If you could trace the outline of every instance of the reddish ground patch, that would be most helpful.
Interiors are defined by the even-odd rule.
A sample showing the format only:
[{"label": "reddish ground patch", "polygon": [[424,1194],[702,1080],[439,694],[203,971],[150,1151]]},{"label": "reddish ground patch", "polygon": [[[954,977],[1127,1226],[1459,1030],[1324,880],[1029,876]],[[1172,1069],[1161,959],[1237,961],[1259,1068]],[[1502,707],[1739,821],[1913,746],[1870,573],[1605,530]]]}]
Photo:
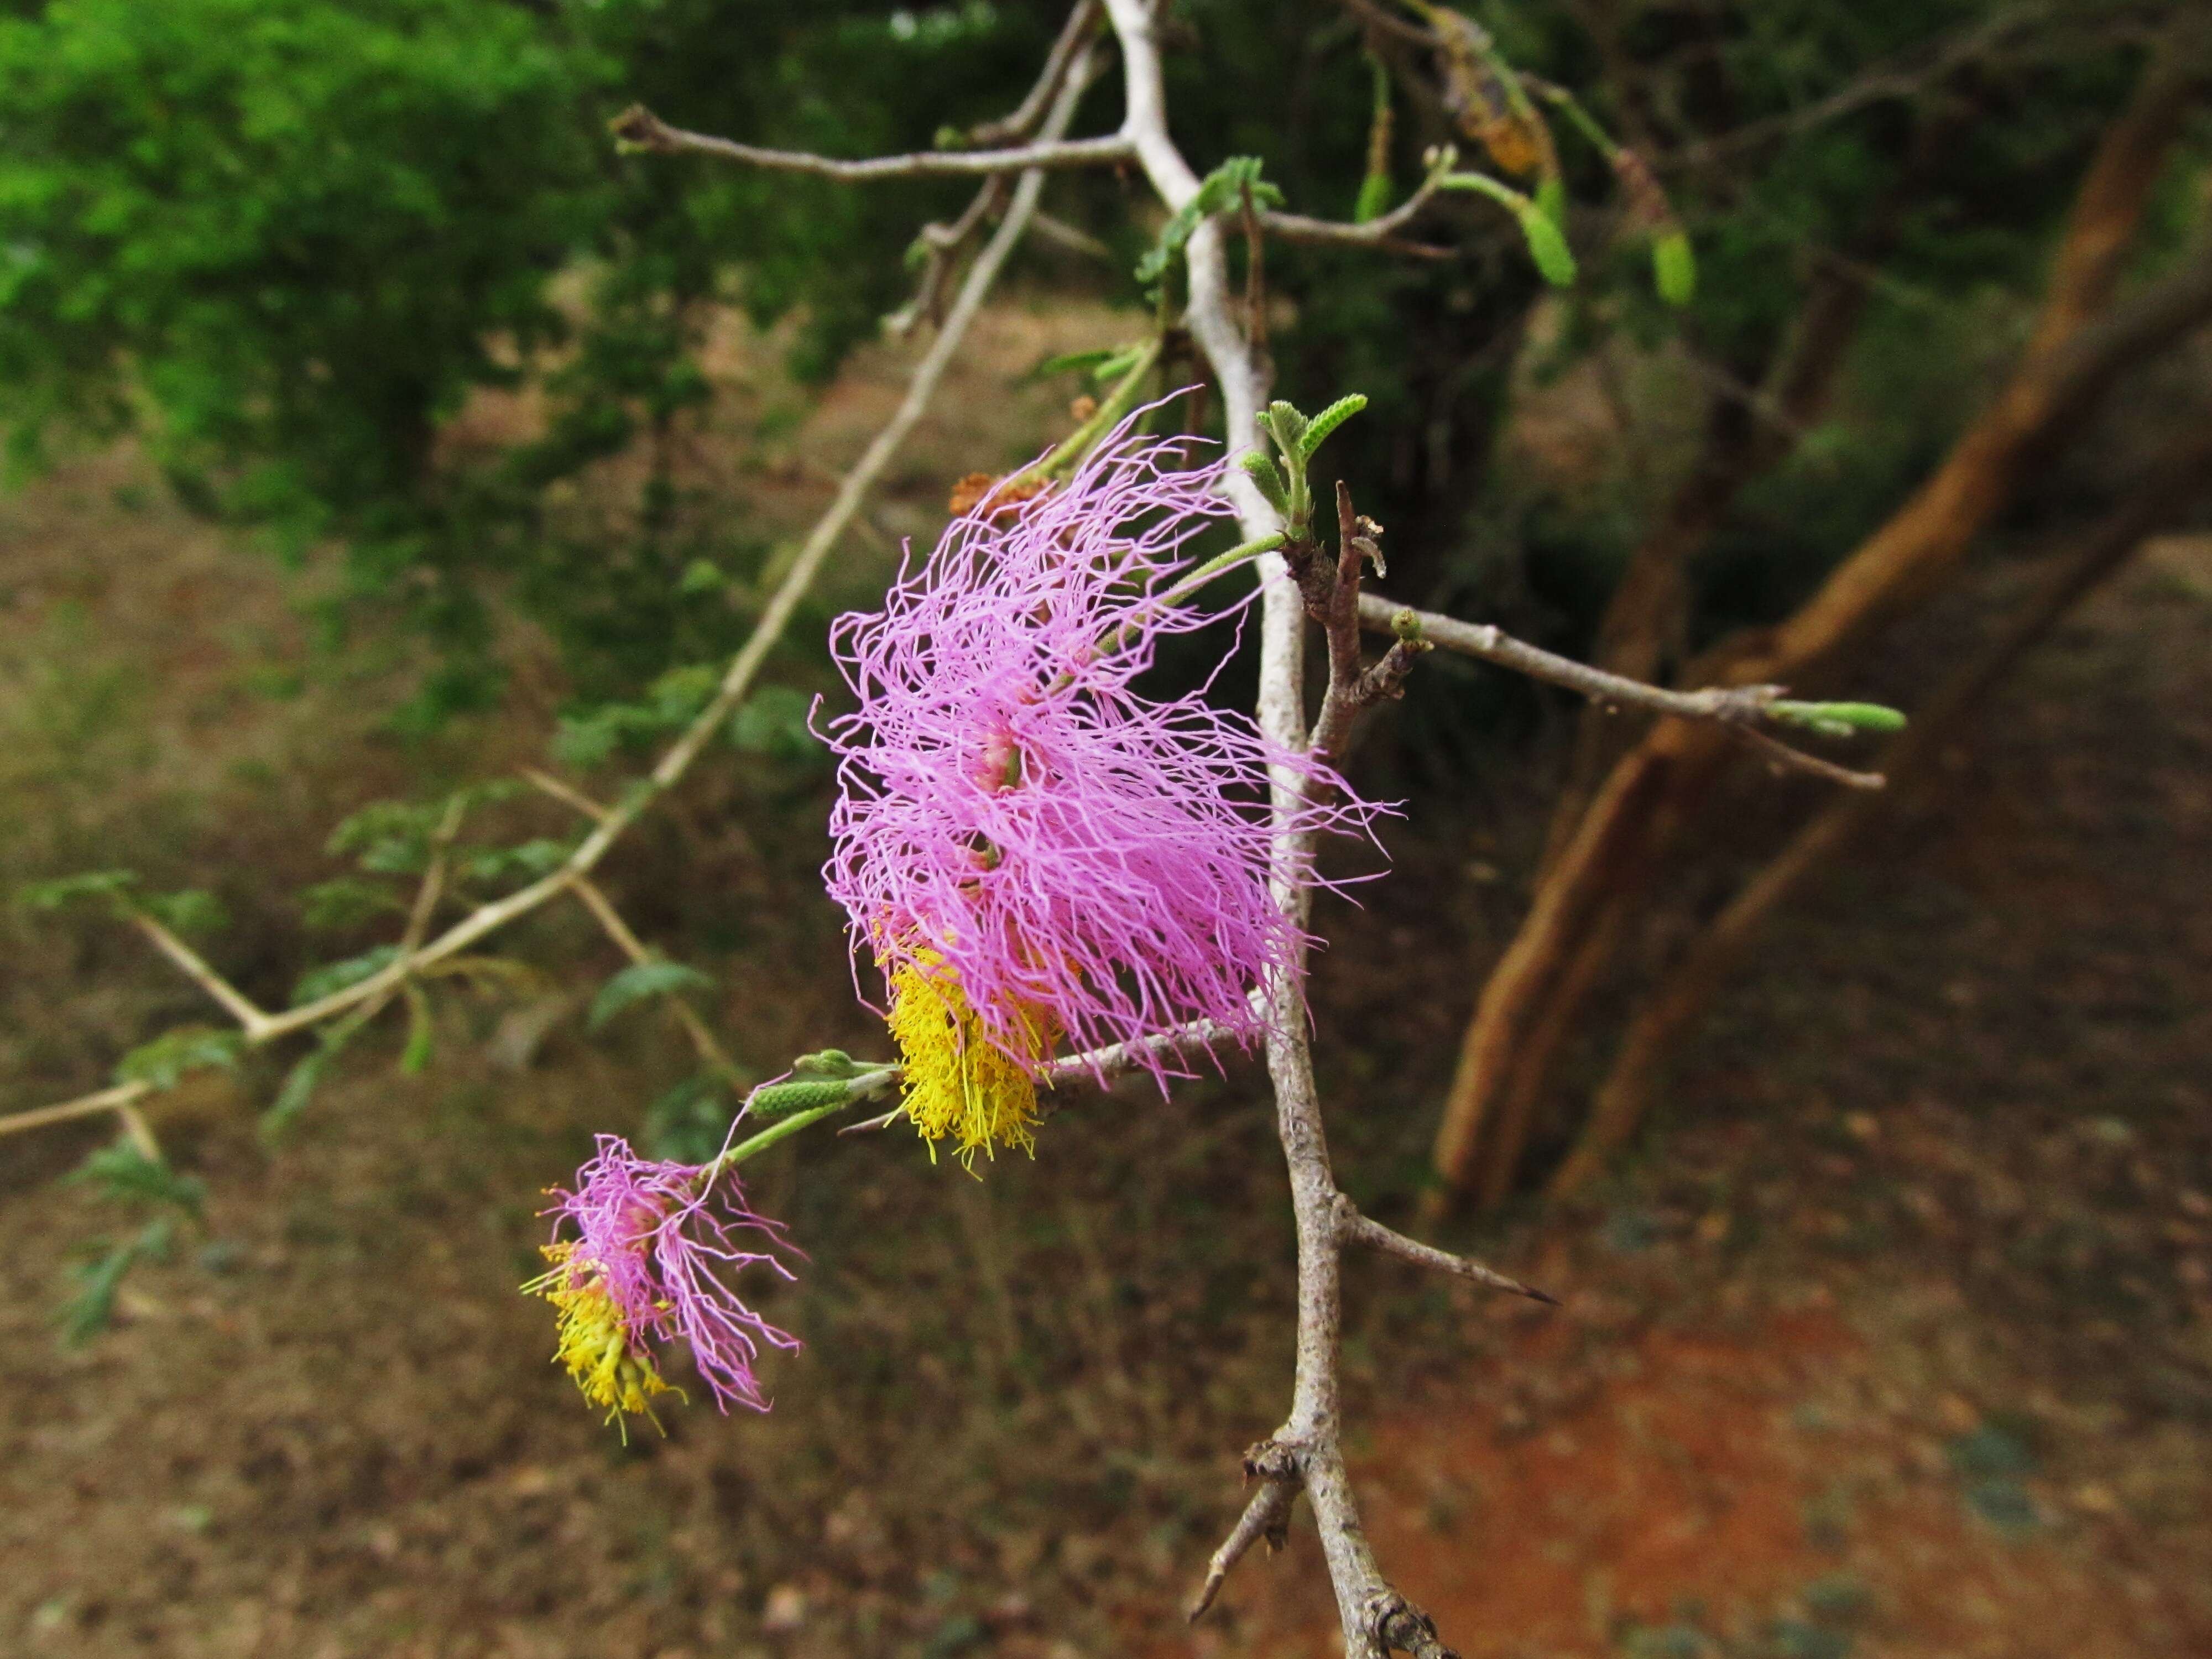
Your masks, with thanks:
[{"label": "reddish ground patch", "polygon": [[[2212,1624],[2151,1572],[2114,1573],[2130,1528],[2111,1515],[2080,1516],[2038,1485],[2035,1518],[2010,1533],[1978,1515],[1966,1498],[1969,1481],[1929,1438],[1859,1405],[1877,1388],[1877,1354],[1825,1306],[1772,1315],[1747,1334],[1650,1330],[1626,1348],[1615,1380],[1536,1433],[1501,1437],[1493,1407],[1466,1400],[1389,1415],[1356,1470],[1375,1547],[1405,1593],[1429,1611],[1465,1659],[1641,1653],[1690,1659],[1723,1651],[1809,1659],[1848,1651],[1918,1656],[2112,1656],[2212,1651]],[[1249,1564],[1209,1626],[1153,1645],[1151,1654],[1324,1656],[1341,1653],[1316,1546],[1304,1531],[1281,1562]],[[1560,1347],[1567,1321],[1516,1345],[1516,1363],[1541,1365]],[[1947,1401],[1955,1442],[1979,1426],[1961,1401]]]}]

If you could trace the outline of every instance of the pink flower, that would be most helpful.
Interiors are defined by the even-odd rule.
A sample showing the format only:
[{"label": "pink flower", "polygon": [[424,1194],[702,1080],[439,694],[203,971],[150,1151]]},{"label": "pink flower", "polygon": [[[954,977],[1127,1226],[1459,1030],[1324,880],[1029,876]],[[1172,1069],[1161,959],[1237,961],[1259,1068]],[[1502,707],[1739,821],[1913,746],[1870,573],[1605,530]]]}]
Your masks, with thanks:
[{"label": "pink flower", "polygon": [[[575,1190],[552,1189],[555,1237],[544,1252],[553,1269],[525,1288],[551,1299],[562,1313],[560,1358],[590,1400],[611,1412],[647,1411],[650,1395],[667,1390],[658,1374],[653,1344],[682,1340],[720,1410],[734,1403],[767,1410],[753,1368],[761,1344],[794,1351],[800,1343],[745,1306],[731,1283],[745,1267],[761,1263],[789,1281],[793,1274],[776,1252],[783,1245],[779,1225],[750,1211],[737,1176],[713,1168],[641,1159],[621,1137],[600,1135],[596,1156],[579,1170]],[[744,1249],[740,1239],[757,1233],[769,1249]]]},{"label": "pink flower", "polygon": [[[841,616],[830,630],[833,653],[860,707],[828,722],[827,739],[841,760],[826,886],[848,914],[854,947],[873,956],[899,1003],[917,983],[934,990],[955,1051],[970,1024],[1017,1067],[1031,1070],[1054,1035],[1084,1051],[1208,1018],[1249,1038],[1259,1026],[1247,993],[1310,943],[1269,897],[1268,768],[1285,767],[1316,784],[1306,816],[1316,827],[1364,829],[1375,810],[1352,799],[1323,762],[1273,744],[1247,717],[1213,708],[1199,690],[1162,702],[1137,690],[1163,635],[1194,631],[1212,619],[1173,588],[1189,568],[1185,544],[1227,513],[1218,466],[1189,467],[1187,444],[1137,440],[1123,427],[1062,486],[1007,514],[956,519],[926,565],[903,567],[880,612]],[[1164,1087],[1168,1056],[1145,1061]]]}]

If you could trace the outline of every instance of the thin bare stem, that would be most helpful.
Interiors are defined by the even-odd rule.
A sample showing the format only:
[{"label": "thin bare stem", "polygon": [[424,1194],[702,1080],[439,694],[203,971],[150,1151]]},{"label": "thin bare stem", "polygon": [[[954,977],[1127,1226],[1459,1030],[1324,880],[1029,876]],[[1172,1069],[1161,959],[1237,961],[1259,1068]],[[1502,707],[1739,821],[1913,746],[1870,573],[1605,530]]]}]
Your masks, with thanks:
[{"label": "thin bare stem", "polygon": [[1049,52],[1036,82],[1016,110],[1001,118],[970,128],[965,137],[969,146],[977,148],[996,146],[1029,137],[1043,119],[1078,52],[1089,44],[1103,20],[1099,0],[1078,0]]},{"label": "thin bare stem", "polygon": [[[1200,1019],[1163,1032],[1058,1059],[1040,1068],[1037,1079],[1051,1090],[1085,1080],[1095,1080],[1139,1068],[1158,1056],[1200,1048],[1211,1049],[1217,1042],[1237,1038],[1240,1033],[1212,1019]],[[874,1119],[848,1126],[839,1131],[840,1134],[857,1134],[888,1127],[905,1114],[902,1106]],[[866,1071],[854,1081],[869,1080],[872,1088],[903,1078],[903,1068],[895,1063]]]},{"label": "thin bare stem", "polygon": [[[580,878],[573,884],[574,893],[631,963],[641,965],[656,960],[654,953],[639,939],[601,889],[588,878]],[[664,999],[690,1040],[702,1063],[711,1070],[726,1075],[735,1074],[737,1066],[701,1015],[682,996],[672,995]]]},{"label": "thin bare stem", "polygon": [[450,799],[432,836],[429,857],[398,946],[401,959],[411,957],[425,938],[443,894],[451,848],[459,832],[466,811],[466,797],[458,793]]},{"label": "thin bare stem", "polygon": [[276,1021],[234,987],[195,951],[151,915],[133,908],[129,918],[152,943],[240,1025],[250,1040],[257,1041]]},{"label": "thin bare stem", "polygon": [[[1272,1441],[1285,1472],[1312,1500],[1338,1607],[1346,1659],[1382,1659],[1389,1642],[1407,1621],[1427,1624],[1381,1577],[1353,1502],[1341,1455],[1338,1376],[1341,1234],[1335,1218],[1337,1197],[1310,1052],[1301,957],[1263,986],[1267,1054],[1293,1206],[1298,1256],[1297,1329],[1291,1412]],[[1220,223],[1210,218],[1195,229],[1186,248],[1188,301],[1186,325],[1220,386],[1231,454],[1260,440],[1257,416],[1268,392],[1267,368],[1233,318]],[[1200,183],[1169,133],[1155,17],[1147,0],[1106,0],[1123,59],[1126,89],[1125,127],[1149,181],[1172,212],[1195,197]],[[1261,608],[1259,722],[1285,750],[1303,749],[1310,739],[1301,693],[1306,609],[1304,593],[1289,580],[1285,550],[1264,554]],[[1304,779],[1291,768],[1271,775],[1271,806],[1275,829],[1271,890],[1284,914],[1304,930],[1312,892],[1300,874],[1312,849],[1299,825],[1307,815]],[[1279,519],[1242,469],[1231,469],[1224,483],[1247,542],[1283,532]],[[1224,1577],[1235,1556],[1225,1548],[1214,1558]]]},{"label": "thin bare stem", "polygon": [[1477,624],[1401,605],[1376,595],[1363,594],[1358,602],[1360,623],[1369,629],[1403,632],[1410,629],[1428,642],[1575,691],[1607,707],[1635,707],[1659,714],[1721,724],[1752,744],[1773,762],[1855,788],[1878,789],[1885,786],[1880,775],[1850,770],[1801,751],[1773,738],[1764,727],[1778,720],[1771,707],[1783,696],[1784,688],[1770,685],[1730,686],[1678,692],[1613,674],[1516,640],[1492,624]]},{"label": "thin bare stem", "polygon": [[424,994],[408,970],[421,963],[422,945],[442,896],[452,844],[458,836],[466,810],[466,796],[458,793],[451,797],[433,833],[426,867],[398,946],[392,966],[400,972],[382,991],[362,1003],[331,1036],[341,1042],[377,1018],[396,996],[405,994],[419,1013]]},{"label": "thin bare stem", "polygon": [[997,149],[931,151],[851,160],[761,148],[672,126],[640,105],[617,118],[611,128],[617,140],[635,148],[667,154],[694,153],[766,170],[788,172],[848,182],[865,182],[933,177],[969,177],[1118,165],[1133,159],[1132,142],[1118,133],[1078,139],[1048,139]]},{"label": "thin bare stem", "polygon": [[539,769],[526,767],[520,769],[520,775],[540,791],[568,805],[596,823],[604,823],[609,816],[609,809],[556,776]]},{"label": "thin bare stem", "polygon": [[164,1158],[160,1144],[145,1116],[135,1104],[125,1103],[116,1108],[125,1134],[142,1158],[151,1163],[162,1163]]},{"label": "thin bare stem", "polygon": [[1331,221],[1274,210],[1262,210],[1255,215],[1260,227],[1267,234],[1294,243],[1375,248],[1434,258],[1452,258],[1455,250],[1408,240],[1399,234],[1429,207],[1442,191],[1441,179],[1450,170],[1448,163],[1433,168],[1415,191],[1396,208],[1364,222]]},{"label": "thin bare stem", "polygon": [[1108,243],[1054,216],[1041,212],[1034,216],[1033,229],[1037,235],[1069,251],[1091,259],[1109,264],[1115,263],[1115,253]]},{"label": "thin bare stem", "polygon": [[907,1115],[905,1106],[901,1105],[875,1117],[845,1126],[837,1132],[841,1137],[883,1131]]},{"label": "thin bare stem", "polygon": [[155,1091],[152,1085],[141,1079],[119,1085],[70,1100],[0,1117],[0,1136],[104,1112],[120,1112]]},{"label": "thin bare stem", "polygon": [[1884,774],[1856,770],[1794,748],[1753,726],[1737,725],[1731,727],[1733,732],[1761,753],[1777,771],[1799,771],[1849,788],[1870,792],[1886,789],[1887,781]]},{"label": "thin bare stem", "polygon": [[1347,1198],[1339,1197],[1338,1212],[1340,1231],[1346,1241],[1362,1243],[1413,1263],[1467,1279],[1486,1287],[1504,1291],[1553,1306],[1559,1305],[1556,1297],[1466,1257],[1443,1251],[1407,1237],[1360,1213]]},{"label": "thin bare stem", "polygon": [[1215,1020],[1201,1019],[1162,1032],[1062,1058],[1042,1068],[1042,1078],[1049,1086],[1126,1072],[1148,1063],[1154,1057],[1197,1048],[1211,1048],[1215,1043],[1237,1037],[1237,1032]]}]

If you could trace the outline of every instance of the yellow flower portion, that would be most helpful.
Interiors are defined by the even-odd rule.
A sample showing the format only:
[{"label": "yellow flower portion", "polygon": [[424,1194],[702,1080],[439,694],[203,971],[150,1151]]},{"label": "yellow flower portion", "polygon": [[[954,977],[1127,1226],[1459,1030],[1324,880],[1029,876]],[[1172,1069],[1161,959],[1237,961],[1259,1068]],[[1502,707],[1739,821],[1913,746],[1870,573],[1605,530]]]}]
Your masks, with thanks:
[{"label": "yellow flower portion", "polygon": [[661,1429],[649,1402],[655,1395],[683,1392],[665,1382],[649,1358],[632,1352],[629,1334],[602,1277],[589,1262],[571,1266],[574,1243],[564,1241],[540,1247],[552,1270],[523,1285],[524,1292],[541,1296],[552,1304],[559,1315],[556,1363],[564,1364],[589,1403],[607,1410],[607,1421],[617,1423],[626,1441],[626,1413],[642,1414]]},{"label": "yellow flower portion", "polygon": [[1038,1121],[1034,1065],[1048,1056],[1057,1035],[1048,1017],[1033,1009],[1016,1008],[1012,1036],[1018,1060],[990,1040],[951,969],[935,953],[924,951],[918,963],[900,967],[892,973],[890,1030],[904,1061],[903,1107],[935,1156],[936,1142],[950,1135],[957,1140],[959,1158],[970,1170],[977,1151],[992,1157],[1000,1145],[1034,1153],[1033,1125]]}]

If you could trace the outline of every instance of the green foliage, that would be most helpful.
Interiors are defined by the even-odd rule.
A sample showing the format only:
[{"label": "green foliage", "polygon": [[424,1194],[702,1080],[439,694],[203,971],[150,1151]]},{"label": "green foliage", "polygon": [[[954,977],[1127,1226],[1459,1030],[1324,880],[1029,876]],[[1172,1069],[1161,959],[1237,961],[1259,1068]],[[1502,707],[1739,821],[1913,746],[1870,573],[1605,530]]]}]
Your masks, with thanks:
[{"label": "green foliage", "polygon": [[272,1139],[308,1108],[333,1055],[328,1046],[320,1046],[304,1055],[289,1069],[277,1095],[262,1118],[262,1133]]},{"label": "green foliage", "polygon": [[312,1103],[313,1096],[331,1064],[344,1051],[364,1023],[356,1019],[347,1019],[328,1026],[319,1036],[317,1045],[293,1065],[272,1103],[263,1115],[259,1129],[264,1140],[274,1142]]},{"label": "green foliage", "polygon": [[1907,723],[1903,712],[1883,705],[1854,702],[1814,702],[1778,700],[1766,705],[1767,713],[1776,719],[1831,737],[1849,737],[1860,731],[1888,733],[1903,730]]},{"label": "green foliage", "polygon": [[810,724],[813,699],[804,692],[788,686],[766,686],[755,692],[731,717],[730,738],[739,750],[787,762],[819,760],[824,752]]},{"label": "green foliage", "polygon": [[[648,482],[636,532],[613,537],[547,515],[547,489],[700,409],[709,391],[697,358],[710,307],[734,297],[762,325],[798,308],[797,366],[819,375],[902,295],[896,247],[964,197],[957,180],[908,187],[895,200],[817,181],[614,152],[603,127],[619,105],[641,99],[672,120],[771,145],[854,154],[918,147],[949,113],[964,122],[1002,112],[1057,21],[1021,6],[959,11],[947,26],[905,30],[864,0],[761,0],[735,25],[721,0],[58,0],[0,15],[0,439],[20,471],[77,434],[135,430],[189,505],[264,530],[288,553],[335,539],[349,550],[349,614],[368,602],[398,605],[444,647],[410,722],[481,705],[497,690],[483,592],[491,579],[544,622],[589,674],[640,675],[684,635],[711,655],[743,620],[677,591],[686,565],[736,551],[732,537],[678,535],[665,480]],[[474,391],[536,384],[544,391],[545,428],[488,448],[441,445],[440,430]]]},{"label": "green foliage", "polygon": [[714,982],[708,975],[685,964],[667,960],[653,960],[632,964],[611,978],[596,995],[587,1018],[587,1028],[596,1031],[623,1012],[638,1002],[693,989],[711,988]]},{"label": "green foliage", "polygon": [[828,1048],[799,1056],[792,1063],[792,1072],[799,1076],[848,1080],[868,1070],[881,1069],[855,1060],[846,1050]]},{"label": "green foliage", "polygon": [[26,885],[18,893],[19,902],[27,908],[56,912],[88,903],[99,903],[112,907],[125,899],[139,879],[132,871],[108,870],[73,875]]},{"label": "green foliage", "polygon": [[200,1215],[205,1195],[204,1184],[196,1178],[178,1175],[163,1159],[150,1158],[128,1139],[122,1139],[94,1152],[65,1179],[70,1183],[93,1187],[103,1196],[118,1201],[173,1207],[195,1218]]},{"label": "green foliage", "polygon": [[440,805],[398,801],[380,801],[361,808],[336,825],[326,843],[326,850],[334,855],[353,853],[361,868],[374,874],[410,875],[421,873],[428,864],[433,836],[444,809]]},{"label": "green foliage", "polygon": [[1287,520],[1291,512],[1291,500],[1288,483],[1274,460],[1263,451],[1254,450],[1239,458],[1238,464],[1250,477],[1262,495],[1277,512]]},{"label": "green foliage", "polygon": [[634,705],[612,704],[560,719],[551,746],[554,757],[565,766],[587,770],[605,762],[619,750],[631,747],[641,739],[665,730],[666,722],[655,710]]},{"label": "green foliage", "polygon": [[398,1066],[403,1075],[417,1078],[426,1070],[434,1054],[436,1035],[433,1008],[428,995],[419,982],[410,980],[404,986],[404,998],[408,1013],[408,1035]]},{"label": "green foliage", "polygon": [[689,725],[709,702],[720,684],[722,671],[718,664],[682,665],[665,672],[648,688],[649,706],[663,726],[673,729]]},{"label": "green foliage", "polygon": [[1310,420],[1299,437],[1297,446],[1301,459],[1310,461],[1322,443],[1345,422],[1365,409],[1369,400],[1364,393],[1351,393],[1335,401]]},{"label": "green foliage", "polygon": [[1679,308],[1688,305],[1695,296],[1696,284],[1695,259],[1687,234],[1678,227],[1671,227],[1654,240],[1652,253],[1655,286],[1661,298],[1668,304]]},{"label": "green foliage", "polygon": [[1103,384],[1122,375],[1146,349],[1144,343],[1079,349],[1048,356],[1030,371],[1029,380],[1048,379],[1056,374],[1079,371],[1096,382]]},{"label": "green foliage", "polygon": [[1355,200],[1352,216],[1354,222],[1364,224],[1388,213],[1393,204],[1394,191],[1393,181],[1388,173],[1373,173],[1364,176]]},{"label": "green foliage", "polygon": [[847,1082],[829,1078],[801,1079],[765,1085],[753,1091],[747,1103],[750,1115],[769,1120],[794,1112],[843,1103],[850,1092]]},{"label": "green foliage", "polygon": [[1181,257],[1192,234],[1207,218],[1224,212],[1240,210],[1248,193],[1255,208],[1280,207],[1285,199],[1279,188],[1261,178],[1262,161],[1255,155],[1231,156],[1204,178],[1195,196],[1168,218],[1153,246],[1135,267],[1137,282],[1148,285],[1158,283]]},{"label": "green foliage", "polygon": [[95,1151],[66,1180],[91,1188],[101,1198],[154,1216],[137,1233],[73,1270],[78,1289],[60,1308],[56,1319],[64,1344],[77,1346],[109,1326],[121,1285],[131,1268],[142,1261],[166,1257],[173,1243],[177,1221],[199,1222],[204,1199],[204,1185],[195,1178],[179,1175],[158,1157],[149,1157],[127,1138]]},{"label": "green foliage", "polygon": [[[414,715],[419,725],[496,695],[485,592],[527,612],[568,655],[580,704],[562,753],[592,765],[661,730],[648,683],[665,663],[717,659],[750,621],[741,602],[766,549],[729,507],[641,465],[599,473],[638,482],[635,508],[597,520],[562,510],[554,487],[627,452],[678,448],[710,395],[700,347],[719,309],[734,302],[761,324],[788,317],[796,367],[817,376],[911,290],[898,258],[921,222],[956,213],[973,186],[954,179],[860,188],[686,157],[616,155],[604,121],[635,100],[673,122],[753,143],[848,155],[921,148],[1018,100],[1064,11],[1036,0],[893,13],[868,0],[756,0],[735,25],[725,0],[60,0],[9,8],[0,27],[0,424],[20,465],[77,432],[135,428],[187,501],[267,529],[286,548],[335,541],[350,550],[351,605],[402,607],[445,647]],[[2003,0],[1723,0],[1688,52],[1671,13],[1637,11],[1598,55],[1577,12],[1556,2],[1481,10],[1502,60],[1574,89],[1566,168],[1511,169],[1522,263],[1502,222],[1440,204],[1420,231],[1461,257],[1428,264],[1340,247],[1271,246],[1266,279],[1286,319],[1269,337],[1285,391],[1358,384],[1376,403],[1337,458],[1401,547],[1516,547],[1569,634],[1589,620],[1619,548],[1614,501],[1486,507],[1494,534],[1463,535],[1468,501],[1497,497],[1485,468],[1513,385],[1510,339],[1537,285],[1572,281],[1572,351],[1621,331],[1653,344],[1686,330],[1701,358],[1757,385],[1813,280],[1806,249],[1849,251],[1879,201],[1906,190],[1868,325],[1902,365],[1891,403],[1919,443],[1942,433],[1957,386],[1968,299],[2032,286],[2088,140],[2123,94],[2137,48],[2051,15],[2016,20],[2003,55],[1922,92],[1833,103],[1836,94],[1982,27]],[[1284,198],[1378,211],[1426,137],[1377,125],[1394,97],[1332,0],[1257,6],[1188,0],[1165,64],[1178,139],[1200,166],[1226,157],[1150,247],[1127,224],[1126,189],[1103,174],[1057,179],[1054,211],[1105,234],[1158,283],[1204,215]],[[1917,457],[1902,443],[1779,478],[1759,506],[1792,530],[1782,544],[1726,531],[1700,586],[1713,623],[1769,616],[1803,586]],[[526,386],[542,428],[465,446],[441,436],[472,392]],[[1663,194],[1638,204],[1609,134],[1656,121],[1670,158]],[[1562,187],[1584,216],[1620,216],[1581,240],[1620,250],[1579,272],[1560,229]],[[1500,118],[1528,125],[1519,82],[1503,77]],[[1050,366],[1117,378],[1111,350]],[[1443,592],[1474,573],[1407,572]],[[1104,88],[1079,125],[1095,131],[1115,94]],[[402,837],[372,866],[408,873]],[[1936,350],[1897,323],[1917,306]]]},{"label": "green foliage", "polygon": [[535,838],[514,847],[471,853],[461,865],[462,878],[472,883],[499,886],[535,880],[552,872],[567,860],[574,848],[572,842],[547,838]]},{"label": "green foliage", "polygon": [[179,1027],[127,1052],[118,1063],[113,1074],[118,1083],[143,1082],[160,1091],[173,1088],[188,1072],[212,1068],[234,1069],[245,1045],[242,1035],[236,1030],[197,1026]]},{"label": "green foliage", "polygon": [[201,890],[186,890],[173,893],[150,896],[143,901],[144,909],[175,933],[187,938],[217,932],[228,925],[228,916],[226,908],[216,896]]},{"label": "green foliage", "polygon": [[291,1006],[303,1006],[351,988],[386,968],[398,957],[398,945],[384,943],[358,955],[313,969],[300,977],[292,989]]},{"label": "green foliage", "polygon": [[1347,420],[1367,407],[1367,398],[1354,392],[1335,401],[1310,420],[1287,401],[1276,400],[1259,417],[1259,423],[1278,449],[1279,462],[1256,451],[1240,458],[1240,464],[1262,494],[1284,518],[1285,536],[1297,539],[1310,534],[1313,500],[1308,477],[1309,462],[1323,441]]},{"label": "green foliage", "polygon": [[724,1146],[732,1115],[726,1080],[708,1071],[689,1076],[659,1097],[648,1106],[641,1129],[641,1141],[649,1157],[699,1165],[714,1158]]},{"label": "green foliage", "polygon": [[819,1112],[880,1093],[896,1076],[896,1068],[887,1064],[859,1061],[844,1050],[831,1048],[798,1056],[793,1062],[791,1078],[756,1089],[744,1102],[748,1116],[773,1120],[803,1112]]},{"label": "green foliage", "polygon": [[1443,175],[1437,181],[1443,189],[1485,195],[1506,209],[1513,216],[1528,249],[1531,259],[1547,283],[1558,287],[1572,286],[1577,276],[1577,265],[1563,233],[1564,200],[1555,198],[1547,208],[1543,198],[1533,199],[1481,173],[1455,173]]},{"label": "green foliage", "polygon": [[58,422],[104,431],[134,423],[189,502],[270,528],[294,550],[332,532],[358,538],[369,568],[413,563],[426,527],[416,494],[436,426],[471,386],[513,380],[494,345],[526,353],[560,332],[544,276],[591,232],[592,204],[576,100],[611,64],[564,51],[521,9],[464,0],[67,0],[0,23],[0,100],[9,113],[0,176],[0,426],[17,461],[33,460]]},{"label": "green foliage", "polygon": [[125,1277],[140,1261],[165,1258],[173,1240],[173,1225],[165,1218],[149,1223],[130,1240],[109,1249],[98,1260],[72,1270],[79,1287],[58,1312],[56,1322],[64,1346],[79,1347],[107,1328],[112,1320],[115,1303]]}]

